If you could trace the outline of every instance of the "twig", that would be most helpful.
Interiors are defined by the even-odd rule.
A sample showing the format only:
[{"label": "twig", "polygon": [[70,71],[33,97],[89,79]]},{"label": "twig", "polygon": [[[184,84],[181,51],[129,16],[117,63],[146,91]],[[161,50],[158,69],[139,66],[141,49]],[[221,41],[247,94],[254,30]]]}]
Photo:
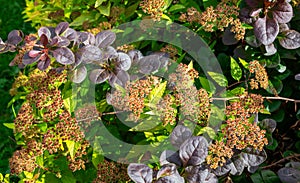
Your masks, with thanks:
[{"label": "twig", "polygon": [[262,167],[262,169],[266,169],[276,165],[284,162],[288,160],[293,158],[300,157],[300,154],[295,154],[284,158],[269,165]]},{"label": "twig", "polygon": [[[268,97],[262,97],[263,99],[274,100],[282,100],[296,103],[300,103],[300,100],[293,99],[282,97],[277,96],[279,97],[270,97],[266,96]],[[239,97],[229,97],[227,98],[211,98],[212,101],[227,101],[237,99],[239,99]]]}]

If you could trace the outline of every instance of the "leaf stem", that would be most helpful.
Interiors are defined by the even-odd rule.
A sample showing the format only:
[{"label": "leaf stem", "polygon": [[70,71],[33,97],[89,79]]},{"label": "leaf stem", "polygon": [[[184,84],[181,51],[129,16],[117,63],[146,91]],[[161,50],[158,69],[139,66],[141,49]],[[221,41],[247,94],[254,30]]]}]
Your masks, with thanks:
[{"label": "leaf stem", "polygon": [[284,158],[269,165],[262,167],[262,169],[267,169],[276,165],[284,162],[290,159],[300,157],[300,154],[294,154],[290,156],[288,156]]}]

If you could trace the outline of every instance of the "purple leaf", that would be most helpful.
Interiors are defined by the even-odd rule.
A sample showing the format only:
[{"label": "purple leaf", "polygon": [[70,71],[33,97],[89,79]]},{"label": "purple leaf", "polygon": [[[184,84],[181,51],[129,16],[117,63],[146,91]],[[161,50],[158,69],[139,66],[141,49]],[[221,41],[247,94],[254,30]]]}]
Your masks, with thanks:
[{"label": "purple leaf", "polygon": [[8,34],[7,43],[15,45],[19,44],[23,39],[23,38],[24,35],[22,31],[18,30],[14,30],[12,31]]},{"label": "purple leaf", "polygon": [[109,83],[113,88],[114,86],[115,82],[116,83],[121,86],[124,87],[125,87],[126,83],[129,81],[130,77],[128,73],[125,71],[121,70],[116,73],[111,73],[111,75],[109,79]]},{"label": "purple leaf", "polygon": [[151,169],[147,166],[143,164],[132,163],[128,165],[127,171],[129,176],[134,182],[139,183],[152,183],[153,177],[153,170]]},{"label": "purple leaf", "polygon": [[125,71],[129,70],[131,66],[131,61],[130,57],[127,54],[120,52],[118,54],[117,63],[118,67]]},{"label": "purple leaf", "polygon": [[55,31],[56,35],[60,35],[66,31],[69,27],[69,26],[68,22],[63,22],[59,23],[55,29]]},{"label": "purple leaf", "polygon": [[103,55],[102,54],[102,59],[105,60],[111,59],[113,58],[117,58],[118,56],[118,54],[116,50],[112,46],[108,46],[106,47],[101,50]]},{"label": "purple leaf", "polygon": [[261,151],[251,148],[250,149],[249,147],[245,149],[245,151],[241,153],[241,157],[244,159],[245,163],[249,166],[257,166],[264,162],[266,160],[267,156],[266,152],[264,151],[265,150]]},{"label": "purple leaf", "polygon": [[49,66],[51,62],[50,58],[47,56],[45,59],[41,60],[37,63],[37,68],[38,68],[42,71],[46,70]]},{"label": "purple leaf", "polygon": [[[172,165],[166,165],[162,167],[162,168],[158,173],[157,178],[158,178],[160,174],[161,178],[160,178],[155,182],[158,183],[184,183],[184,179],[185,178],[181,177],[176,168],[176,165],[175,167]],[[161,170],[164,170],[161,172],[166,173],[167,176],[161,176],[164,175],[160,173]],[[173,173],[171,175],[167,175],[166,171],[167,172],[170,171]]]},{"label": "purple leaf", "polygon": [[175,147],[179,149],[182,144],[188,139],[192,136],[192,133],[190,129],[182,125],[177,125],[173,130],[170,137],[171,144]]},{"label": "purple leaf", "polygon": [[159,57],[155,55],[151,55],[144,57],[140,59],[139,64],[139,71],[144,74],[149,74],[153,72],[157,71],[160,65]]},{"label": "purple leaf", "polygon": [[263,1],[257,0],[246,0],[247,5],[251,7],[252,8],[259,7],[263,5],[263,3],[262,5]]},{"label": "purple leaf", "polygon": [[37,61],[38,59],[39,61],[40,56],[34,57],[35,58],[30,57],[28,52],[26,53],[25,53],[22,59],[22,63],[25,65],[31,64]]},{"label": "purple leaf", "polygon": [[293,16],[293,8],[289,3],[284,1],[285,2],[277,3],[277,4],[274,8],[272,12],[273,14],[273,19],[277,20],[278,23],[286,23],[290,22]]},{"label": "purple leaf", "polygon": [[75,57],[73,53],[70,49],[65,47],[62,47],[57,49],[53,51],[52,52],[53,55],[56,59],[56,61],[64,65],[73,64],[75,61]]},{"label": "purple leaf", "polygon": [[279,28],[280,32],[283,32],[289,30],[289,26],[287,24],[283,23],[284,24],[279,24]]},{"label": "purple leaf", "polygon": [[258,18],[256,22],[254,24],[254,33],[257,38],[262,44],[266,45],[270,45],[275,39],[279,32],[279,27],[278,23],[275,20],[271,19],[266,18],[268,17],[264,17],[262,18]]},{"label": "purple leaf", "polygon": [[47,40],[50,40],[51,36],[51,31],[46,27],[41,27],[38,31],[38,35],[40,38],[43,34],[44,35],[47,37]]},{"label": "purple leaf", "polygon": [[160,164],[162,165],[166,164],[173,163],[179,166],[182,166],[182,163],[179,156],[179,153],[174,151],[168,150],[166,150],[162,152],[160,156]]},{"label": "purple leaf", "polygon": [[227,27],[224,32],[223,36],[222,37],[222,41],[224,45],[233,45],[239,42],[235,37],[235,33],[234,33],[230,31],[231,27]]},{"label": "purple leaf", "polygon": [[143,58],[143,54],[138,50],[130,50],[128,53],[128,54],[132,61],[132,64],[137,64],[140,59]]},{"label": "purple leaf", "polygon": [[66,38],[71,41],[74,41],[77,37],[77,33],[74,29],[68,28],[63,34],[62,36]]},{"label": "purple leaf", "polygon": [[273,119],[271,119],[267,118],[269,119],[264,119],[259,123],[262,128],[267,130],[268,133],[273,133],[276,128],[277,124],[275,120]]},{"label": "purple leaf", "polygon": [[289,183],[293,183],[300,182],[300,170],[298,169],[293,168],[289,167],[286,167],[279,169],[278,174],[279,177],[282,182]]},{"label": "purple leaf", "polygon": [[253,20],[254,18],[250,16],[250,9],[246,8],[242,8],[240,11],[240,13],[239,18],[240,18],[242,22],[249,24],[252,24],[253,22]]},{"label": "purple leaf", "polygon": [[80,54],[81,52],[81,58],[83,62],[89,64],[87,63],[92,63],[90,62],[96,61],[100,62],[101,59],[102,61],[102,53],[100,49],[98,47],[90,45],[89,45],[82,47],[79,51]]},{"label": "purple leaf", "polygon": [[287,49],[296,49],[300,47],[300,33],[294,30],[288,30],[281,33],[285,36],[284,37],[279,39],[279,42],[281,46]]},{"label": "purple leaf", "polygon": [[110,75],[109,72],[104,69],[96,69],[91,72],[89,77],[92,82],[96,84],[99,84],[105,82],[108,78],[109,80]]},{"label": "purple leaf", "polygon": [[76,42],[81,43],[82,43],[88,40],[89,36],[90,35],[86,32],[76,32],[76,33],[78,37],[75,39],[77,39]]},{"label": "purple leaf", "polygon": [[53,38],[51,44],[53,46],[62,47],[67,46],[71,43],[70,42],[67,38],[63,37],[61,37],[57,36]]},{"label": "purple leaf", "polygon": [[85,66],[80,66],[82,67],[76,68],[76,69],[72,71],[71,78],[71,80],[75,83],[80,83],[85,79],[87,74],[87,70]]},{"label": "purple leaf", "polygon": [[32,50],[28,52],[29,57],[34,58],[40,55],[41,55],[41,51],[37,50]]},{"label": "purple leaf", "polygon": [[46,46],[49,42],[49,40],[45,34],[42,34],[40,38],[40,41],[42,45],[46,47]]},{"label": "purple leaf", "polygon": [[114,33],[110,31],[101,31],[103,32],[99,32],[95,37],[96,40],[95,45],[100,48],[102,48],[106,47],[110,45],[115,41],[116,37],[115,33]]},{"label": "purple leaf", "polygon": [[295,76],[295,80],[299,80],[300,82],[300,74],[296,74]]},{"label": "purple leaf", "polygon": [[204,166],[191,166],[186,169],[187,173],[187,177],[186,178],[189,183],[200,183],[198,182],[205,183],[217,183],[218,181],[218,180],[215,174],[209,172],[209,170]]},{"label": "purple leaf", "polygon": [[206,139],[204,137],[200,136],[195,136],[188,139],[180,146],[179,155],[182,161],[184,166],[196,166],[200,164],[205,161],[205,159],[208,154],[208,143]]},{"label": "purple leaf", "polygon": [[251,10],[249,14],[249,16],[254,18],[259,16],[263,9],[264,8],[256,8],[252,10]]},{"label": "purple leaf", "polygon": [[277,51],[277,50],[274,45],[273,43],[269,45],[265,45],[265,49],[266,53],[263,55],[267,56],[274,55]]},{"label": "purple leaf", "polygon": [[164,165],[163,165],[157,173],[156,177],[157,177],[158,180],[160,177],[163,177],[171,175],[176,173],[177,169],[176,170],[176,165],[174,164],[166,164]]}]

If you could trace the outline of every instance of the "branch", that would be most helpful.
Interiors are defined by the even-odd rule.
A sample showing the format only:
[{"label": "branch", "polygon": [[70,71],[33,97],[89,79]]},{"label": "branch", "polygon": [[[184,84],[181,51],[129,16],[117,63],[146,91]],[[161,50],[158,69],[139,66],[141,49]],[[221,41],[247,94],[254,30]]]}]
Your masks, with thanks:
[{"label": "branch", "polygon": [[262,167],[262,169],[266,169],[276,165],[284,162],[288,160],[293,158],[300,157],[300,154],[295,154],[284,158],[269,165]]},{"label": "branch", "polygon": [[[293,99],[282,97],[277,96],[279,97],[270,97],[266,96],[268,97],[263,97],[263,99],[274,100],[281,100],[290,102],[299,103],[300,103],[300,100]],[[239,97],[229,97],[227,98],[211,98],[212,101],[227,101],[235,99],[239,99]]]}]

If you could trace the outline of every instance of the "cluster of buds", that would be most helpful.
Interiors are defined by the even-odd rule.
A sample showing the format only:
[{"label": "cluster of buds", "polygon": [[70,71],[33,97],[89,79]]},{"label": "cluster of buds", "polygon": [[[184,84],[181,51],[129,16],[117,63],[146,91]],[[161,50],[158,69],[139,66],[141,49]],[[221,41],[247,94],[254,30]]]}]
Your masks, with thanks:
[{"label": "cluster of buds", "polygon": [[83,156],[87,155],[87,149],[90,145],[88,141],[84,140],[80,145],[80,146],[77,150],[74,156],[74,158],[71,158],[71,155],[67,156],[68,162],[69,160],[69,165],[68,165],[70,170],[74,171],[81,170],[81,169],[85,170],[85,163],[86,163],[83,158]]},{"label": "cluster of buds", "polygon": [[194,83],[194,79],[198,77],[198,72],[193,68],[187,65],[181,63],[178,66],[175,73],[170,74],[169,79],[170,83],[174,84],[174,94],[177,102],[175,103],[180,107],[180,111],[183,115],[189,119],[196,120],[199,124],[205,125],[209,117],[210,113],[210,100],[207,92],[203,89],[198,90],[193,84]]},{"label": "cluster of buds", "polygon": [[145,99],[149,94],[153,88],[153,86],[158,85],[159,81],[158,77],[151,76],[144,79],[134,81],[127,83],[126,87],[125,88],[126,92],[124,93],[121,91],[117,90],[110,96],[111,100],[110,103],[115,107],[123,111],[129,111],[133,112],[133,120],[136,121],[140,118],[141,113],[142,113],[145,106]]},{"label": "cluster of buds", "polygon": [[256,122],[251,120],[252,114],[257,114],[263,107],[263,101],[262,96],[254,94],[240,96],[240,99],[231,103],[226,109],[225,113],[227,118],[226,122],[226,126],[222,130],[223,137],[221,141],[216,141],[210,145],[209,150],[209,154],[206,159],[211,168],[215,169],[219,166],[223,166],[226,161],[232,157],[234,149],[241,150],[246,148],[251,147],[257,150],[262,151],[264,146],[268,144],[268,140],[265,136],[266,131],[260,129]]},{"label": "cluster of buds", "polygon": [[31,172],[33,172],[36,167],[38,166],[35,162],[36,156],[32,155],[30,155],[29,150],[30,149],[23,148],[20,150],[18,150],[14,152],[12,158],[10,158],[9,162],[12,175],[13,174],[18,174],[24,171]]},{"label": "cluster of buds", "polygon": [[251,90],[252,89],[259,89],[259,84],[261,88],[267,89],[268,85],[268,76],[266,71],[264,67],[256,60],[255,61],[251,61],[249,64],[249,69],[250,73],[254,73],[255,74],[255,78],[252,78],[250,81]]},{"label": "cluster of buds", "polygon": [[170,44],[167,44],[167,45],[161,48],[160,51],[165,52],[163,53],[168,53],[170,58],[173,60],[177,60],[177,57],[176,57],[178,53],[178,52],[177,48]]},{"label": "cluster of buds", "polygon": [[121,164],[116,162],[104,160],[104,161],[99,164],[98,167],[97,178],[92,182],[95,183],[99,183],[118,182],[126,182],[131,180],[127,174],[127,167],[125,164]]},{"label": "cluster of buds", "polygon": [[31,106],[27,101],[25,104],[24,102],[20,109],[17,116],[14,121],[15,127],[15,132],[18,133],[22,133],[23,136],[31,136],[32,132],[32,126],[35,120],[34,118],[33,109]]},{"label": "cluster of buds", "polygon": [[206,161],[209,166],[210,164],[210,168],[215,169],[218,167],[223,167],[221,166],[225,165],[226,161],[232,157],[233,155],[233,150],[227,146],[226,145],[223,141],[216,141],[215,143],[210,145],[209,148],[209,153],[207,157],[206,156]]},{"label": "cluster of buds", "polygon": [[112,26],[113,25],[118,21],[120,20],[120,17],[123,13],[124,15],[125,9],[124,7],[117,6],[113,6],[111,9],[109,17],[109,22]]},{"label": "cluster of buds", "polygon": [[20,87],[25,85],[28,81],[28,77],[21,72],[19,72],[19,74],[17,78],[15,80],[12,86],[12,87],[9,92],[10,92],[10,95],[13,96],[17,94],[18,92],[18,88],[20,88]]},{"label": "cluster of buds", "polygon": [[230,31],[234,33],[235,33],[235,37],[238,41],[239,40],[243,39],[245,34],[245,30],[242,26],[241,20],[237,18],[239,14],[239,8],[235,4],[230,1],[222,0],[224,1],[220,2],[214,9],[212,6],[208,7],[205,11],[200,13],[197,9],[193,8],[188,8],[187,13],[181,15],[179,19],[181,21],[187,21],[191,23],[196,22],[194,23],[198,23],[202,25],[205,31],[209,32],[213,32],[217,30],[224,31],[224,28],[231,26],[231,27]]},{"label": "cluster of buds", "polygon": [[165,5],[165,1],[163,0],[143,0],[140,4],[140,6],[144,12],[145,13],[149,14],[153,20],[158,21],[159,21],[163,14],[162,9]]},{"label": "cluster of buds", "polygon": [[235,148],[241,150],[245,148],[250,146],[256,149],[262,150],[265,144],[266,146],[268,142],[265,136],[266,131],[260,129],[256,122],[250,121],[251,116],[257,114],[263,107],[262,102],[264,101],[260,95],[251,94],[246,96],[241,96],[239,101],[236,101],[227,106],[225,113],[227,117],[227,123],[226,127],[221,130],[227,139],[227,146],[231,148]]},{"label": "cluster of buds", "polygon": [[100,116],[101,118],[101,112],[100,114],[96,107],[96,106],[92,104],[87,104],[82,107],[76,110],[75,112],[75,116],[77,121],[79,125],[82,129],[86,130],[91,126],[91,122],[99,119]]},{"label": "cluster of buds", "polygon": [[89,32],[95,35],[100,32],[104,30],[107,30],[112,28],[112,24],[108,22],[101,22],[97,27],[93,28],[87,30],[87,32]]},{"label": "cluster of buds", "polygon": [[120,51],[127,53],[131,50],[134,50],[134,45],[131,45],[125,44],[121,46],[119,46],[118,45],[117,50]]},{"label": "cluster of buds", "polygon": [[161,121],[162,121],[164,126],[166,126],[168,124],[174,125],[176,121],[176,118],[177,110],[178,109],[174,108],[175,104],[175,98],[173,96],[169,95],[165,95],[162,101],[161,99],[157,107],[159,108],[157,109],[160,115]]}]

